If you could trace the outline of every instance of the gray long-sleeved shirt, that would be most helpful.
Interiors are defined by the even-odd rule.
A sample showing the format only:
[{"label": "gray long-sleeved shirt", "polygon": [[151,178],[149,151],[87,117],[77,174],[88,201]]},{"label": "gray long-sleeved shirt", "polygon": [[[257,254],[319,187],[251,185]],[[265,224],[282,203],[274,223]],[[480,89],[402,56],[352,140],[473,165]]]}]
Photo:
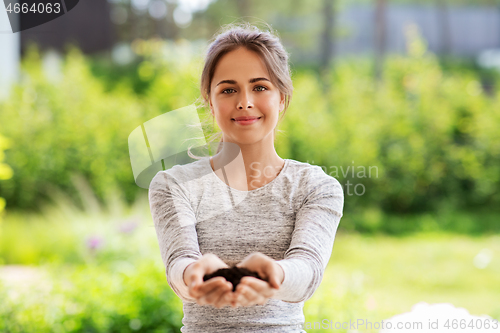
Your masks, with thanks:
[{"label": "gray long-sleeved shirt", "polygon": [[[285,165],[275,179],[261,187],[250,191],[236,190],[224,183],[213,171],[208,156],[195,162],[158,172],[150,183],[149,194],[150,207],[165,268],[168,284],[183,302],[184,319],[181,333],[217,332],[305,332],[302,328],[305,321],[303,310],[304,301],[310,298],[322,281],[323,273],[330,258],[336,232],[342,215],[344,199],[342,187],[336,179],[326,174],[320,167],[285,158]],[[231,267],[253,252],[260,252],[276,260],[284,272],[284,280],[275,296],[265,304],[238,308],[226,307],[219,309],[209,305],[200,306],[190,297],[183,279],[183,273],[186,267],[206,253],[214,253]]]}]

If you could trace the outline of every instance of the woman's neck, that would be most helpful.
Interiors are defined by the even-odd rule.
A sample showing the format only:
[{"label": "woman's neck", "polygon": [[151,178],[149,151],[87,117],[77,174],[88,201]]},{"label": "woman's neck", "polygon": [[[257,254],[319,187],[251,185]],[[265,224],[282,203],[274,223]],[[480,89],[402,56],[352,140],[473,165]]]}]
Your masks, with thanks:
[{"label": "woman's neck", "polygon": [[221,151],[211,159],[211,164],[214,171],[222,180],[226,179],[231,187],[239,189],[244,188],[251,190],[261,187],[275,179],[280,172],[284,165],[284,160],[276,152],[273,145],[272,149],[262,150],[255,146],[241,146],[231,143],[223,142],[223,147]]}]

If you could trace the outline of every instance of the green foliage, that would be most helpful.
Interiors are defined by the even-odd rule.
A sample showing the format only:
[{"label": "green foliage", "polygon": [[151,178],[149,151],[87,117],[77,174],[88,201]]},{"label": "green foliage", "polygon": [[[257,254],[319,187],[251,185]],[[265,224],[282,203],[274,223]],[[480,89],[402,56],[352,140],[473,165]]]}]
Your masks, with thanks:
[{"label": "green foliage", "polygon": [[483,91],[478,77],[470,72],[443,73],[436,58],[425,51],[425,44],[414,34],[409,44],[409,56],[390,56],[385,62],[385,76],[379,87],[372,80],[371,63],[360,59],[351,59],[338,62],[330,79],[331,92],[323,93],[321,84],[314,73],[301,73],[294,78],[295,93],[282,128],[287,133],[277,138],[277,150],[287,156],[322,166],[326,172],[343,183],[347,213],[356,212],[361,207],[380,207],[383,211],[401,213],[435,211],[442,205],[451,205],[455,208],[488,207],[500,207],[500,136],[496,126],[500,121],[499,83],[493,96],[486,95]]},{"label": "green foliage", "polygon": [[[0,181],[3,180],[8,179],[12,177],[12,169],[6,164],[2,162],[4,159],[4,150],[10,146],[10,141],[6,138],[0,135]],[[0,221],[1,223],[2,214],[5,207],[5,199],[1,197],[0,198]]]},{"label": "green foliage", "polygon": [[[339,60],[327,78],[330,88],[326,92],[316,72],[298,68],[294,70],[294,96],[276,139],[276,149],[281,156],[322,166],[325,172],[337,178],[344,187],[346,216],[360,209],[371,211],[381,210],[382,214],[399,213],[436,212],[442,205],[454,209],[491,209],[500,206],[500,136],[495,126],[500,122],[498,74],[488,77],[497,85],[491,96],[485,93],[476,72],[455,68],[444,71],[435,57],[426,51],[425,44],[414,31],[409,31],[408,56],[388,56],[385,62],[383,81],[377,85],[372,78],[372,62],[364,57]],[[88,180],[99,201],[104,201],[113,187],[119,190],[129,203],[145,191],[135,185],[128,155],[127,138],[131,131],[142,123],[158,115],[194,103],[199,97],[198,82],[202,66],[201,59],[174,54],[166,60],[161,55],[161,40],[137,41],[132,47],[141,54],[142,60],[135,65],[129,79],[108,69],[101,63],[91,63],[74,48],[65,59],[60,81],[45,78],[38,52],[32,48],[23,62],[23,81],[13,91],[11,98],[0,104],[2,115],[1,132],[12,140],[12,148],[6,151],[5,158],[14,171],[13,178],[0,182],[0,192],[10,208],[39,208],[42,203],[53,196],[55,186],[68,193],[72,199],[83,205],[76,194],[75,180],[79,175]],[[385,218],[369,227],[356,224],[356,230],[373,230],[374,225],[379,225],[381,230],[396,230],[391,227],[382,227],[387,223]],[[143,80],[144,86],[135,86],[137,80]],[[207,115],[200,108],[200,119]],[[204,128],[208,137],[210,129]]]},{"label": "green foliage", "polygon": [[41,213],[13,212],[9,211],[4,222],[0,226],[0,264],[43,265],[47,264],[98,265],[106,265],[110,262],[118,262],[130,260],[141,262],[159,256],[159,249],[145,244],[156,244],[157,240],[150,215],[147,196],[141,196],[132,206],[127,205],[123,197],[118,190],[114,190],[113,195],[107,198],[105,207],[101,207],[94,194],[87,192],[89,186],[83,186],[79,184],[77,189],[79,198],[84,203],[85,211],[78,207],[59,190],[54,197],[55,203],[43,207]]},{"label": "green foliage", "polygon": [[[8,206],[23,209],[38,209],[40,204],[50,199],[51,189],[56,186],[64,190],[77,200],[72,178],[76,174],[82,175],[89,180],[92,188],[102,201],[108,189],[117,185],[124,193],[129,203],[141,189],[135,185],[128,153],[128,135],[140,124],[160,114],[193,103],[193,84],[186,80],[186,75],[179,75],[178,70],[187,75],[185,68],[161,63],[154,66],[161,66],[162,70],[151,69],[156,73],[157,80],[150,83],[150,93],[143,96],[136,96],[127,84],[117,84],[111,92],[107,92],[102,82],[91,75],[88,62],[77,49],[73,49],[65,59],[60,81],[54,81],[46,78],[42,69],[40,57],[36,48],[31,48],[22,65],[24,75],[21,84],[14,88],[10,99],[0,104],[2,116],[0,131],[12,139],[12,146],[5,156],[14,171],[14,177],[0,184],[0,193],[6,198]],[[152,66],[153,60],[146,60]]]},{"label": "green foliage", "polygon": [[[0,332],[104,332],[179,332],[182,316],[182,302],[168,286],[155,232],[151,222],[147,200],[138,200],[133,207],[126,206],[123,200],[117,197],[108,202],[106,211],[98,209],[81,211],[59,192],[55,205],[45,206],[42,214],[22,214],[9,212],[0,228]],[[31,269],[18,281],[4,281],[4,267]],[[93,199],[88,194],[79,192],[88,209]]]},{"label": "green foliage", "polygon": [[[58,267],[43,266],[39,269],[48,269],[49,278],[39,281],[37,288],[31,288],[28,292],[18,289],[6,289],[0,283],[0,293],[2,297],[0,308],[0,331],[14,333],[45,332],[50,333],[61,332],[117,332],[179,332],[182,318],[181,302],[168,286],[160,263],[148,260],[127,265]],[[8,297],[15,292],[17,297]]]},{"label": "green foliage", "polygon": [[[393,237],[381,235],[369,236],[341,232],[337,235],[330,262],[325,271],[321,285],[304,307],[306,322],[321,322],[324,318],[334,322],[347,322],[359,318],[379,322],[397,314],[410,311],[412,306],[421,301],[432,303],[450,302],[457,307],[463,307],[474,315],[486,314],[500,320],[498,273],[500,267],[498,235],[474,237],[427,232],[404,237]],[[13,288],[0,283],[0,331],[17,332],[179,332],[182,317],[181,302],[168,287],[161,262],[149,254],[155,251],[160,256],[147,233],[140,232],[147,255],[136,258],[102,260],[94,264],[78,265],[45,264],[36,269],[48,271],[47,275],[36,276],[31,290],[24,282]],[[29,232],[30,226],[26,223],[24,232]],[[69,228],[69,225],[60,224],[59,228]],[[86,225],[89,220],[81,220],[81,224]],[[130,245],[138,245],[135,239]],[[307,330],[314,333],[321,330]]]},{"label": "green foliage", "polygon": [[451,209],[445,206],[441,207],[435,212],[404,214],[384,213],[379,207],[373,206],[344,214],[339,230],[363,232],[361,233],[372,234],[408,235],[420,232],[439,232],[439,231],[470,235],[491,234],[500,233],[500,214],[496,212],[492,212],[479,209],[477,210],[461,210]]},{"label": "green foliage", "polygon": [[[107,203],[107,210],[97,209],[80,210],[60,193],[55,206],[46,206],[41,215],[9,213],[0,227],[0,264],[21,264],[38,265],[36,269],[49,274],[30,274],[33,286],[23,280],[15,287],[0,283],[0,332],[178,332],[181,325],[182,312],[181,300],[168,288],[146,197],[142,197],[130,209],[117,197]],[[464,307],[474,315],[487,314],[500,320],[500,309],[497,301],[499,293],[497,278],[500,267],[500,249],[497,235],[475,237],[442,233],[442,229],[459,230],[469,234],[488,217],[493,225],[499,216],[474,214],[451,216],[426,214],[409,218],[384,215],[380,210],[370,209],[359,215],[351,214],[344,216],[322,284],[311,299],[306,302],[304,311],[307,322],[320,322],[324,319],[341,322],[356,318],[379,321],[410,310],[412,305],[421,301],[432,303],[451,302],[454,306]],[[381,230],[398,234],[412,231],[412,235],[397,238],[383,235],[361,235],[346,232],[353,228],[369,231],[376,230],[385,219]],[[79,193],[86,207],[92,207],[92,199],[87,193]]]}]

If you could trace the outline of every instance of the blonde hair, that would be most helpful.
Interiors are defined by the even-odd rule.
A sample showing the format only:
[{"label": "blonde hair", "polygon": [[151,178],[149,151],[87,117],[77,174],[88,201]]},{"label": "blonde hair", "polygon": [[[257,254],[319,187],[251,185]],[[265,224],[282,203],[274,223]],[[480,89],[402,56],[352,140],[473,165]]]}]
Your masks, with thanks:
[{"label": "blonde hair", "polygon": [[[261,57],[269,73],[271,81],[285,97],[285,103],[284,108],[278,123],[283,119],[292,97],[293,87],[291,76],[291,72],[288,61],[289,57],[288,54],[281,43],[277,33],[266,23],[267,31],[261,30],[257,27],[246,22],[241,23],[233,23],[225,25],[221,29],[215,36],[209,46],[205,57],[204,66],[201,76],[200,89],[202,100],[202,106],[209,107],[210,95],[211,91],[210,88],[217,64],[224,55],[238,48],[243,47],[255,52]],[[221,150],[223,140],[221,131],[211,135],[208,140],[207,145],[220,138],[217,153]],[[188,148],[188,155],[193,158],[197,159],[202,158],[193,155]],[[209,125],[209,121],[204,121],[205,125]],[[275,127],[274,138],[276,137],[276,129]],[[214,116],[212,115],[212,122],[214,122]]]}]

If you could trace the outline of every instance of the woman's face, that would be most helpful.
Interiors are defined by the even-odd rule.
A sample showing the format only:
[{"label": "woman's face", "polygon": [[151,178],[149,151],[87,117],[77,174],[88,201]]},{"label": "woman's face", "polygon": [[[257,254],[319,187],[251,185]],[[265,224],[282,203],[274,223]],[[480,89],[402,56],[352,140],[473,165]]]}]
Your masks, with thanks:
[{"label": "woman's face", "polygon": [[[271,79],[264,63],[258,54],[243,47],[241,47],[224,55],[217,64],[211,84],[210,103],[211,112],[215,116],[217,123],[223,134],[223,141],[241,144],[253,144],[264,140],[273,144],[273,132],[279,118],[279,113],[284,109],[284,98],[276,86],[271,83]],[[245,118],[252,118],[255,120],[241,121]]]}]

